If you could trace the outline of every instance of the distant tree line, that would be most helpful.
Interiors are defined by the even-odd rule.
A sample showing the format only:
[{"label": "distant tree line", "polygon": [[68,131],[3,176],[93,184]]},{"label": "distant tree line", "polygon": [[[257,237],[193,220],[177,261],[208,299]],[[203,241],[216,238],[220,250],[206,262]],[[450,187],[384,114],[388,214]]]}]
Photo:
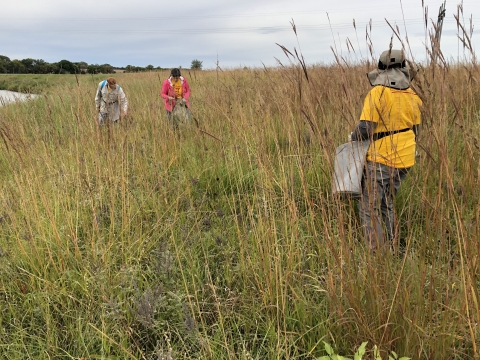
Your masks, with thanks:
[{"label": "distant tree line", "polygon": [[124,69],[123,67],[124,72],[132,73],[141,72],[157,71],[166,70],[159,66],[157,67],[152,66],[154,65],[147,65],[146,67],[142,67],[130,65],[127,65]]},{"label": "distant tree line", "polygon": [[[161,66],[155,67],[152,65],[148,65],[145,67],[141,67],[129,65],[128,65],[124,68],[120,68],[125,71],[123,72],[129,73],[142,72],[159,71],[164,70],[168,70],[168,69],[160,67]],[[196,59],[195,59],[193,60],[192,60],[190,69],[195,70],[202,70],[203,64],[202,65],[203,62]],[[180,70],[183,67],[179,66]]]},{"label": "distant tree line", "polygon": [[6,56],[0,55],[0,73],[15,74],[84,74],[88,73],[95,74],[110,74],[114,73],[114,67],[109,64],[97,65],[99,64],[88,64],[85,62],[71,62],[67,60],[63,60],[53,63],[49,63],[41,59],[33,59],[29,58],[20,60],[16,59],[12,60]]},{"label": "distant tree line", "polygon": [[[67,60],[62,60],[55,63],[49,63],[41,59],[33,59],[29,58],[21,60],[16,59],[12,60],[6,56],[0,55],[0,73],[9,74],[112,74],[116,72],[113,66],[109,64],[89,64],[85,62],[71,62]],[[166,70],[160,66],[156,67],[150,65],[143,67],[128,65],[123,68],[116,68],[130,73],[141,72],[157,71]],[[191,69],[196,70],[202,70],[202,62],[196,59],[191,62]]]}]

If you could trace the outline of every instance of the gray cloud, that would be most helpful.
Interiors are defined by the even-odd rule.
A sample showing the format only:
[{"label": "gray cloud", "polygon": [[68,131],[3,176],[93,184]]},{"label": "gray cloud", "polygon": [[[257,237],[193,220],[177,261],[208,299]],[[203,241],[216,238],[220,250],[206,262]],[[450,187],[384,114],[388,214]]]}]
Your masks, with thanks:
[{"label": "gray cloud", "polygon": [[[245,1],[240,2],[209,0],[198,2],[184,0],[181,5],[172,5],[164,1],[142,1],[118,0],[114,3],[88,0],[81,2],[71,2],[56,0],[22,0],[2,5],[0,17],[0,30],[3,34],[0,43],[1,54],[14,58],[40,58],[52,63],[64,59],[94,63],[109,63],[115,66],[135,65],[140,66],[152,65],[166,67],[181,66],[188,67],[192,59],[200,59],[207,68],[214,68],[217,57],[223,67],[276,65],[276,58],[283,58],[284,54],[275,43],[279,43],[290,49],[300,48],[290,23],[293,19],[296,25],[298,38],[303,55],[309,63],[334,62],[331,46],[341,55],[348,58],[368,57],[367,34],[372,40],[375,53],[379,53],[388,46],[393,33],[386,20],[399,32],[404,44],[407,35],[413,53],[425,56],[425,11],[417,0],[407,0],[390,5],[378,0],[346,0],[326,5],[313,0],[298,0],[294,2],[281,0]],[[458,12],[456,5],[447,4],[447,16],[444,22],[444,38],[456,36],[457,31],[453,14]],[[480,3],[476,0],[463,0],[467,29],[471,12],[476,28],[480,27],[475,17],[480,15]],[[428,30],[438,11],[438,4],[432,0],[425,0],[428,10]],[[456,54],[457,44],[451,45],[446,41],[444,52]],[[400,41],[393,36],[395,47],[401,46]],[[479,44],[474,36],[473,44]],[[354,51],[349,46],[347,42],[353,45]]]}]

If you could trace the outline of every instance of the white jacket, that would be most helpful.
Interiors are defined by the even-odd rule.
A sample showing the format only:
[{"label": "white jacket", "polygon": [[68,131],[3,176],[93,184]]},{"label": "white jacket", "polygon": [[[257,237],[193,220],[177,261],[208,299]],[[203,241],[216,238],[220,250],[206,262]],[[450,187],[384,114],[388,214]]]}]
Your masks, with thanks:
[{"label": "white jacket", "polygon": [[122,88],[118,84],[115,90],[110,89],[106,80],[99,83],[96,93],[95,100],[96,107],[100,109],[100,114],[108,114],[108,118],[112,121],[117,121],[120,117],[120,104],[124,113],[126,113],[128,109],[128,100]]}]

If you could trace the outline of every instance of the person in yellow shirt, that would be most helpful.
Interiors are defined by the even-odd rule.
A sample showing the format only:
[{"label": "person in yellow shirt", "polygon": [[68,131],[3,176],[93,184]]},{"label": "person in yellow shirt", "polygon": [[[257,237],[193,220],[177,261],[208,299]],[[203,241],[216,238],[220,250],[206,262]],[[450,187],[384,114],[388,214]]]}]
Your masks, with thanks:
[{"label": "person in yellow shirt", "polygon": [[416,144],[421,118],[420,108],[423,103],[418,96],[410,87],[411,76],[403,51],[390,49],[381,54],[377,69],[367,74],[370,82],[373,87],[366,96],[359,122],[351,135],[352,141],[370,140],[362,183],[362,194],[358,204],[360,219],[364,228],[367,244],[371,250],[383,247],[389,242],[397,241],[398,228],[395,217],[394,204],[395,195],[411,167],[415,164],[416,152]]}]

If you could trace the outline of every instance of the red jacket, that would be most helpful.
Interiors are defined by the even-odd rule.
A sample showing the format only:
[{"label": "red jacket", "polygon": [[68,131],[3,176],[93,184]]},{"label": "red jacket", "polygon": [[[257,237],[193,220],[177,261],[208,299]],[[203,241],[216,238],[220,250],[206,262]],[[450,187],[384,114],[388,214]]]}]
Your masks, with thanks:
[{"label": "red jacket", "polygon": [[[175,92],[171,82],[171,77],[167,78],[162,85],[161,96],[165,101],[165,109],[171,112],[177,101],[168,99],[169,96],[175,98]],[[189,108],[190,106],[189,99],[191,91],[188,83],[186,79],[181,76],[180,79],[182,83],[182,95],[186,102],[186,106]]]}]

